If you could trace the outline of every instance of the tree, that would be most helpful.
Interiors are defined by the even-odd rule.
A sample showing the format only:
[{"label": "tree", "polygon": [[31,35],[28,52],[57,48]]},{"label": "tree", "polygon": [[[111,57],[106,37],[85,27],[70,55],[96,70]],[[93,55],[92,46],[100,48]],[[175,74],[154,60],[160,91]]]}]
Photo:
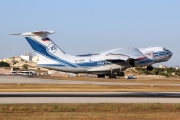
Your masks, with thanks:
[{"label": "tree", "polygon": [[176,69],[171,67],[170,68],[166,68],[167,73],[177,72],[176,71]]},{"label": "tree", "polygon": [[180,76],[180,69],[176,70],[175,74],[178,76]]},{"label": "tree", "polygon": [[25,63],[22,67],[23,70],[27,70],[28,69],[28,65],[26,64]]},{"label": "tree", "polygon": [[154,68],[152,71],[152,72],[154,75],[158,75],[159,73],[159,72],[157,68]]},{"label": "tree", "polygon": [[0,67],[10,67],[9,63],[1,61],[0,63]]}]

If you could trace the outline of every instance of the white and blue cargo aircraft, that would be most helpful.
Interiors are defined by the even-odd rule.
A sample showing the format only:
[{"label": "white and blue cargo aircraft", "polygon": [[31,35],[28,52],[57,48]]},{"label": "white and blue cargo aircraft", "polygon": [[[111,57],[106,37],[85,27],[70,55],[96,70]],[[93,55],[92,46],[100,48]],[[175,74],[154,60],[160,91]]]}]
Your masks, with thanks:
[{"label": "white and blue cargo aircraft", "polygon": [[11,35],[20,35],[25,36],[26,39],[31,46],[32,48],[39,58],[39,61],[37,62],[37,66],[44,67],[50,69],[62,71],[66,72],[79,73],[88,73],[97,74],[98,77],[102,77],[109,76],[109,78],[115,78],[118,76],[124,76],[124,72],[123,71],[130,67],[147,66],[148,71],[153,69],[152,64],[162,62],[168,61],[171,57],[173,54],[172,52],[162,47],[137,48],[119,48],[106,51],[103,52],[80,55],[75,56],[67,54],[56,45],[48,36],[49,34],[53,34],[55,32],[53,31],[36,31],[34,32],[20,33]]}]

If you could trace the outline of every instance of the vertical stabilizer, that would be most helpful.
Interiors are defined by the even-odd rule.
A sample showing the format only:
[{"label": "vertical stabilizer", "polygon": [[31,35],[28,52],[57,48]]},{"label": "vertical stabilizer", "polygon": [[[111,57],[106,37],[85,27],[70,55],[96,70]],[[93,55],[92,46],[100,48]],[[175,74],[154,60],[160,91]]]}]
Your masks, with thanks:
[{"label": "vertical stabilizer", "polygon": [[29,32],[25,33],[13,34],[11,35],[20,35],[25,36],[26,39],[39,58],[38,64],[55,63],[57,62],[60,63],[66,58],[66,56],[65,52],[60,49],[48,36],[49,34],[53,34],[55,32],[53,31],[38,31],[34,32]]}]

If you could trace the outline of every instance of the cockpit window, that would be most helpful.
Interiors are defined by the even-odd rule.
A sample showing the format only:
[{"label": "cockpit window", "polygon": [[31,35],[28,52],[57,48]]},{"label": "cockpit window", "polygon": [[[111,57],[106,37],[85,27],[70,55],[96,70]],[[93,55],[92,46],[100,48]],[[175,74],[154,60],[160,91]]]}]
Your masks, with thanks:
[{"label": "cockpit window", "polygon": [[163,50],[168,52],[170,51],[165,48],[163,48]]},{"label": "cockpit window", "polygon": [[165,51],[167,51],[167,49],[165,48],[162,49]]}]

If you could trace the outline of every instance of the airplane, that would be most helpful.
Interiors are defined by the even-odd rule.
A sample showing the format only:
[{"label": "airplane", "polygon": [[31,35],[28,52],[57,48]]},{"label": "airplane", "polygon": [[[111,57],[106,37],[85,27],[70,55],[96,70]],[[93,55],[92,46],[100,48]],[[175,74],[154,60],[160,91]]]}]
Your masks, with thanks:
[{"label": "airplane", "polygon": [[104,78],[105,76],[109,76],[109,78],[115,78],[118,76],[124,76],[124,72],[123,71],[131,67],[138,67],[147,66],[147,70],[153,70],[152,66],[154,63],[165,62],[169,60],[173,54],[172,52],[168,50],[163,47],[159,47],[137,48],[119,48],[101,52],[86,54],[73,56],[66,53],[57,46],[48,36],[48,35],[56,33],[53,31],[36,31],[34,32],[28,32],[24,33],[12,34],[10,35],[20,35],[25,36],[25,38],[28,42],[36,54],[39,58],[39,61],[37,62],[37,66],[59,71],[75,73],[86,73],[95,74],[100,78]]}]

